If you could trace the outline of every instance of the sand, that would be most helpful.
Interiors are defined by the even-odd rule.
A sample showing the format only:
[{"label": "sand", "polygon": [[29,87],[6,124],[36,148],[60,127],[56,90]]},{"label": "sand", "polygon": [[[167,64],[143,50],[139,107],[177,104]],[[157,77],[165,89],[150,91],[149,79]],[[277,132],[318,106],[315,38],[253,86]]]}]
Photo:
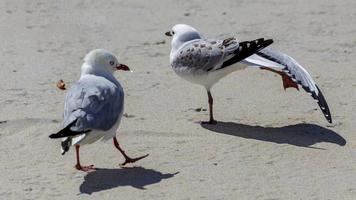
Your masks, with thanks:
[{"label": "sand", "polygon": [[[356,136],[355,132],[356,88],[356,14],[356,0],[333,1],[314,0],[288,1],[281,0],[265,1],[166,1],[162,0],[144,1],[109,1],[105,0],[87,1],[22,1],[2,0],[0,4],[0,33],[1,37],[0,62],[0,178],[0,199],[356,199]],[[208,119],[207,98],[203,88],[187,82],[176,76],[169,66],[170,40],[163,35],[176,23],[187,23],[197,28],[207,37],[237,36],[241,40],[250,40],[261,37],[273,38],[275,42],[272,47],[291,55],[307,68],[322,90],[328,102],[334,122],[329,126],[314,100],[306,92],[293,89],[283,90],[281,79],[276,75],[259,70],[249,69],[233,73],[218,83],[212,90],[215,100],[215,116],[219,123],[215,126],[201,126],[199,121]],[[104,48],[116,53],[120,61],[130,66],[134,73],[116,73],[126,92],[125,112],[129,115],[123,119],[117,135],[123,147],[129,155],[138,156],[149,152],[150,156],[127,168],[118,167],[123,159],[110,142],[104,143],[99,142],[81,148],[82,164],[93,164],[102,169],[89,173],[74,170],[75,154],[73,148],[64,157],[60,153],[59,140],[49,140],[48,135],[60,130],[65,92],[56,88],[57,81],[62,78],[69,86],[78,79],[83,56],[93,48]],[[204,108],[199,113],[196,108]]]}]

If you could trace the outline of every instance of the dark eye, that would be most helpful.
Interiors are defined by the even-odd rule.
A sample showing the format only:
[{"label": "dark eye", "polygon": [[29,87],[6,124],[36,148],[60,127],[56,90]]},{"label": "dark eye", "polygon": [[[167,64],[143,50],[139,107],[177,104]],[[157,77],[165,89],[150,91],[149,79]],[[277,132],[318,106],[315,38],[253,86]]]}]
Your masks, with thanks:
[{"label": "dark eye", "polygon": [[113,61],[108,62],[111,64],[109,65],[114,65],[116,63]]},{"label": "dark eye", "polygon": [[176,34],[174,33],[176,32],[172,31],[172,35]]}]

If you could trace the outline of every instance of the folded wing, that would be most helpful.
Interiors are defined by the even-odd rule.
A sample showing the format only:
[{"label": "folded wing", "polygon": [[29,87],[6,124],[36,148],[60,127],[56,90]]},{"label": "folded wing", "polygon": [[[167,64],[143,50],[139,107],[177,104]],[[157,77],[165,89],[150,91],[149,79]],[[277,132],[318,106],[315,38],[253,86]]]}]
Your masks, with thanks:
[{"label": "folded wing", "polygon": [[119,117],[121,117],[123,111],[124,95],[122,89],[117,87],[116,85],[104,78],[92,76],[89,78],[83,78],[78,82],[68,91],[65,102],[64,117],[64,126],[66,126],[75,120],[77,120],[76,124],[72,126],[71,130],[76,131],[85,131],[91,129],[93,129],[105,131],[110,129],[117,121]]},{"label": "folded wing", "polygon": [[265,40],[262,38],[251,41],[239,42],[233,37],[222,40],[204,39],[200,39],[194,40],[184,45],[178,50],[177,54],[171,64],[173,68],[179,69],[180,68],[184,68],[184,70],[189,70],[192,72],[201,73],[205,73],[211,71],[218,70],[227,67],[236,63],[253,54],[271,44],[274,40]]}]

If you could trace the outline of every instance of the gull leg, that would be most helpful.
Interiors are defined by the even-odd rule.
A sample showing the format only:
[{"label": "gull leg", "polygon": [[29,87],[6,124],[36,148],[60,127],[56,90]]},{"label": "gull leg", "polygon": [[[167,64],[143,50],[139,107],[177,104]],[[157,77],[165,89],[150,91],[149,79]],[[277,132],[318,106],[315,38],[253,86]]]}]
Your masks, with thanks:
[{"label": "gull leg", "polygon": [[279,71],[269,68],[265,67],[261,67],[260,69],[267,70],[278,74],[282,77],[283,85],[283,86],[285,90],[290,87],[295,88],[298,90],[299,90],[298,85],[299,84],[297,84],[288,76],[283,72]]},{"label": "gull leg", "polygon": [[201,123],[211,124],[215,124],[218,122],[214,119],[213,114],[213,98],[211,94],[210,90],[207,90],[208,99],[209,107],[209,114],[210,118],[208,122],[203,122]]},{"label": "gull leg", "polygon": [[84,166],[83,167],[80,163],[79,152],[80,145],[77,145],[75,146],[76,150],[76,154],[77,164],[75,166],[76,169],[79,170],[86,172],[88,171],[95,170],[94,165]]},{"label": "gull leg", "polygon": [[143,156],[135,158],[131,158],[128,156],[126,154],[124,150],[122,150],[116,137],[114,137],[113,140],[114,146],[120,151],[123,156],[124,156],[125,160],[122,164],[119,165],[122,166],[123,166],[127,164],[128,163],[133,163],[144,158],[148,156],[150,154],[147,154]]}]

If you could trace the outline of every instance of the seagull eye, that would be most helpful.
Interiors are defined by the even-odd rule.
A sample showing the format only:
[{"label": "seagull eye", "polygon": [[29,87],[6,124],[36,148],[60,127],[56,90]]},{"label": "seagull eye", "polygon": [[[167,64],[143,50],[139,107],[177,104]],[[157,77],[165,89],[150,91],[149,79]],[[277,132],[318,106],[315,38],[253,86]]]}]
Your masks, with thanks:
[{"label": "seagull eye", "polygon": [[113,61],[108,62],[111,64],[109,65],[114,65],[116,63]]},{"label": "seagull eye", "polygon": [[172,35],[176,34],[174,33],[176,32],[172,31]]}]

